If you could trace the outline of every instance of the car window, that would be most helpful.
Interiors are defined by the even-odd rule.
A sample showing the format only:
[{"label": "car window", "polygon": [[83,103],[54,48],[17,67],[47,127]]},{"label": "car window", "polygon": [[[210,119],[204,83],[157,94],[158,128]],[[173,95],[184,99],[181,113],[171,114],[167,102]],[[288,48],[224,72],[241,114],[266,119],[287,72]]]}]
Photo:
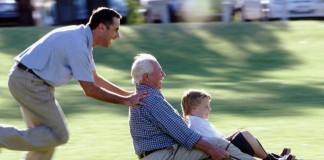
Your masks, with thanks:
[{"label": "car window", "polygon": [[15,0],[0,0],[0,3],[16,3]]}]

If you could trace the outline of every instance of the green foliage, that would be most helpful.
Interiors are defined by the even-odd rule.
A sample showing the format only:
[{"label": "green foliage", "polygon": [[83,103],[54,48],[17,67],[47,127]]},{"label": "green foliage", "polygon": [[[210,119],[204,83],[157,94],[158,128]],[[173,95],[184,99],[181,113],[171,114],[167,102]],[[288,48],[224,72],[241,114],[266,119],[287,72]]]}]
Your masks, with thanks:
[{"label": "green foliage", "polygon": [[144,23],[144,15],[140,14],[138,10],[139,6],[139,2],[134,0],[127,0],[127,1],[129,5],[128,4],[128,9],[129,13],[127,23],[130,24],[135,24]]},{"label": "green foliage", "polygon": [[[141,52],[151,53],[156,56],[167,75],[164,81],[162,91],[167,99],[181,114],[180,105],[180,99],[184,91],[190,88],[206,89],[212,96],[212,113],[209,119],[226,135],[238,129],[245,129],[251,131],[261,142],[268,151],[279,153],[283,147],[292,147],[292,153],[307,160],[316,159],[324,159],[322,135],[324,131],[322,125],[324,114],[323,106],[324,102],[323,46],[322,38],[324,26],[322,22],[312,21],[294,21],[290,22],[240,23],[227,24],[215,23],[200,23],[153,24],[121,26],[122,38],[114,42],[110,49],[94,48],[94,55],[98,72],[111,81],[128,90],[133,90],[130,78],[130,69],[134,56]],[[128,127],[128,107],[104,103],[85,97],[79,84],[74,81],[64,86],[56,89],[56,95],[66,115],[70,127],[71,139],[68,144],[58,147],[53,160],[67,159],[72,160],[104,160],[109,159],[123,160],[136,159]],[[16,55],[52,28],[18,28],[1,28],[0,33],[0,86],[0,123],[16,125],[20,128],[24,127],[18,106],[10,94],[7,87],[7,75]],[[0,159],[17,160],[23,153],[2,149],[0,155]]]}]

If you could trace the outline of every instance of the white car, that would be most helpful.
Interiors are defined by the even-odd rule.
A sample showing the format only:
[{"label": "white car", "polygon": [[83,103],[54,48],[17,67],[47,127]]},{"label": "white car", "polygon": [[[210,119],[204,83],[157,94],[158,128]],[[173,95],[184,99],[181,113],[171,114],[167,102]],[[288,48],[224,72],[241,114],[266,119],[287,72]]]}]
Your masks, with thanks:
[{"label": "white car", "polygon": [[269,18],[292,18],[313,17],[324,17],[324,0],[271,0],[269,4],[269,8],[270,10],[269,14]]},{"label": "white car", "polygon": [[315,17],[324,17],[324,0],[244,0],[242,8],[242,16],[243,20],[259,20],[264,18],[267,19],[287,19],[292,18]]},{"label": "white car", "polygon": [[289,13],[301,14],[314,13],[316,10],[316,1],[314,0],[290,0],[292,1],[288,1],[288,3],[287,8]]}]

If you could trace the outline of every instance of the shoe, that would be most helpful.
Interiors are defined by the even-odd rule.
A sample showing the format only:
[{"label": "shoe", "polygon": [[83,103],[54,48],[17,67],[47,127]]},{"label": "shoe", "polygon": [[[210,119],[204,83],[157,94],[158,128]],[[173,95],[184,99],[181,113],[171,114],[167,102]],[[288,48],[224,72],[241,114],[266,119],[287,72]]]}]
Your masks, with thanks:
[{"label": "shoe", "polygon": [[296,157],[293,155],[286,155],[280,158],[277,159],[279,160],[296,160]]},{"label": "shoe", "polygon": [[279,155],[282,156],[289,155],[291,153],[291,149],[289,148],[284,148],[281,154]]},{"label": "shoe", "polygon": [[274,153],[270,153],[271,156],[275,158],[278,158],[283,157]]},{"label": "shoe", "polygon": [[289,148],[284,148],[281,153],[282,154],[278,155],[274,153],[270,153],[273,157],[278,158],[280,158],[286,155],[289,155],[291,153],[291,149]]},{"label": "shoe", "polygon": [[271,153],[269,154],[268,154],[267,158],[263,159],[264,160],[284,160],[286,159],[282,159],[284,158],[276,154],[272,153]]}]

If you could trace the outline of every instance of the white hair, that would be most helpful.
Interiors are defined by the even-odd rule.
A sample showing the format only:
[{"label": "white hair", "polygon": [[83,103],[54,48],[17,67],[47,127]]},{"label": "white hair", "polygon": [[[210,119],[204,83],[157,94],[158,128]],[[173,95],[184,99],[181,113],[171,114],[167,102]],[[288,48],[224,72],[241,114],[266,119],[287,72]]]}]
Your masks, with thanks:
[{"label": "white hair", "polygon": [[133,64],[131,69],[132,83],[135,85],[139,84],[141,82],[143,74],[148,73],[152,73],[153,69],[154,69],[153,66],[152,61],[157,62],[157,60],[153,55],[145,53],[141,53],[136,56],[135,56]]}]

